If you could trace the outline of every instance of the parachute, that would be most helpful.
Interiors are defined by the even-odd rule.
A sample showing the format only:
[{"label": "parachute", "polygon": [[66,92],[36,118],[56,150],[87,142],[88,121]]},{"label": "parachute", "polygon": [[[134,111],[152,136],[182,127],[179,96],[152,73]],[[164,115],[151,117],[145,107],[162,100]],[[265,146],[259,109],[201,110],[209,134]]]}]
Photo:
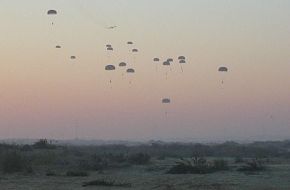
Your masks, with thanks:
[{"label": "parachute", "polygon": [[[53,16],[57,15],[57,11],[55,10],[48,10],[47,13],[47,15],[52,16]],[[52,25],[54,25],[54,21],[52,21]]]},{"label": "parachute", "polygon": [[135,73],[135,70],[131,68],[129,68],[128,70],[127,68],[127,73]]},{"label": "parachute", "polygon": [[171,103],[171,100],[169,98],[166,98],[162,99],[162,101],[163,104],[167,104]]},{"label": "parachute", "polygon": [[76,56],[72,56],[69,58],[73,59],[76,59]]},{"label": "parachute", "polygon": [[107,48],[111,48],[113,46],[109,44],[106,45]]},{"label": "parachute", "polygon": [[124,62],[120,62],[122,63],[119,63],[119,67],[126,67],[128,65]]},{"label": "parachute", "polygon": [[105,28],[107,29],[113,29],[117,28],[116,24],[115,26],[111,26]]},{"label": "parachute", "polygon": [[223,66],[221,67],[219,67],[218,71],[221,72],[228,72],[228,68]]},{"label": "parachute", "polygon": [[183,59],[179,59],[180,66],[181,68],[181,72],[183,72],[183,69],[182,64],[185,64],[187,62]]},{"label": "parachute", "polygon": [[[114,71],[116,69],[114,65],[106,65],[105,68],[106,71]],[[111,75],[110,78],[109,82],[111,85],[112,82]],[[112,89],[112,86],[111,87]]]},{"label": "parachute", "polygon": [[172,58],[168,58],[167,61],[169,62],[173,62],[173,59]]},{"label": "parachute", "polygon": [[[228,68],[224,66],[222,66],[218,68],[218,71],[222,73],[227,73],[228,72]],[[223,76],[222,81],[221,83],[224,84],[224,78]]]},{"label": "parachute", "polygon": [[[158,62],[161,60],[158,58],[154,58],[153,61],[157,63]],[[158,69],[158,65],[156,63],[156,73]]]},{"label": "parachute", "polygon": [[[129,74],[134,74],[135,72],[135,70],[131,68],[129,68],[129,70],[128,68],[126,72]],[[132,81],[132,77],[129,77],[129,83],[131,86]]]},{"label": "parachute", "polygon": [[185,56],[179,56],[178,59],[181,60],[185,60],[186,59]]},{"label": "parachute", "polygon": [[166,61],[162,63],[164,64],[162,65],[166,66],[170,66],[172,64],[168,61]]},{"label": "parachute", "polygon": [[55,10],[48,10],[47,13],[47,15],[57,15],[57,11]]},{"label": "parachute", "polygon": [[139,50],[137,49],[132,49],[132,52],[135,53],[139,52]]},{"label": "parachute", "polygon": [[108,71],[112,71],[116,69],[114,65],[107,65],[106,67],[105,65],[105,70]]},{"label": "parachute", "polygon": [[108,52],[109,51],[113,51],[114,49],[111,47],[107,47]]},{"label": "parachute", "polygon": [[57,44],[56,49],[60,49],[62,47],[58,45]]},{"label": "parachute", "polygon": [[133,45],[133,42],[132,41],[128,41],[127,44],[129,45]]},{"label": "parachute", "polygon": [[[166,61],[162,63],[164,64],[162,65],[167,66],[171,66],[171,62],[167,61]],[[166,81],[168,77],[168,72],[171,71],[171,67],[170,70],[168,70],[166,71],[165,75]]]},{"label": "parachute", "polygon": [[[171,104],[171,99],[169,98],[163,98],[162,100],[162,104],[165,105]],[[165,106],[165,117],[169,116],[168,115],[168,109],[167,111],[168,107],[169,106]]]}]

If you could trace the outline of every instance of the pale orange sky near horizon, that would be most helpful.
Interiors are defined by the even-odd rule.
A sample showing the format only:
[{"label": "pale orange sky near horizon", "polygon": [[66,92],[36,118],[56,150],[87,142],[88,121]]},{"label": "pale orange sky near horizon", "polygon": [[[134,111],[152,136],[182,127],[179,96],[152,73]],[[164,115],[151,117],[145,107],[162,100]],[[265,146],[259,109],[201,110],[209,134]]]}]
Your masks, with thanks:
[{"label": "pale orange sky near horizon", "polygon": [[[290,66],[290,1],[284,0],[273,1],[263,0],[212,1],[208,0],[169,0],[140,0],[136,1],[124,0],[70,0],[46,1],[28,0],[24,2],[19,0],[2,0],[0,10],[1,31],[0,36],[0,138],[75,138],[75,125],[78,125],[77,136],[81,138],[145,140],[152,139],[205,139],[210,140],[229,139],[282,139],[290,137],[290,90],[289,86]],[[186,55],[188,64],[184,65],[182,74],[179,64],[175,61],[172,66],[167,80],[165,80],[166,69],[160,63],[157,68],[151,59],[155,57],[166,58],[175,58],[180,55]],[[122,61],[128,62],[137,72],[130,77],[133,85],[129,85],[129,76],[122,77],[122,70],[118,69],[111,73],[104,71],[105,65],[110,63],[117,64]],[[132,40],[140,51],[134,60],[126,42]],[[104,47],[108,43],[112,44],[115,50],[109,59]],[[221,64],[229,67],[229,72],[224,75],[216,71]],[[48,9],[58,9],[58,15],[54,17],[46,16]],[[168,96],[173,102],[169,105],[162,105],[160,100]],[[111,25],[117,25],[116,30],[108,30],[104,28]],[[78,58],[73,61],[68,58],[73,54]],[[55,45],[61,45],[63,49],[54,49]],[[164,111],[168,111],[168,117],[165,117]]]}]

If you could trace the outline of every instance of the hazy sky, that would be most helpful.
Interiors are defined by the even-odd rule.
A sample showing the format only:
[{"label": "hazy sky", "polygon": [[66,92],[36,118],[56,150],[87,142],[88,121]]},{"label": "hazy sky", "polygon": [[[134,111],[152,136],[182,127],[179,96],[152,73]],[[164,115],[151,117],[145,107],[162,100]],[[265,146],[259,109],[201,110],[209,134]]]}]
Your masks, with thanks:
[{"label": "hazy sky", "polygon": [[[149,139],[204,139],[208,140],[233,139],[248,140],[279,139],[290,138],[290,0],[105,0],[0,0],[0,7],[0,138],[80,138],[148,140]],[[188,64],[183,65],[183,74],[179,65],[175,60],[170,69],[152,62],[153,57],[176,59],[180,55],[186,55]],[[118,68],[115,72],[105,72],[104,67],[108,64],[117,64],[123,60],[136,70],[136,74],[122,76],[123,70]],[[229,67],[229,72],[225,74],[217,72],[218,67],[223,65]],[[115,51],[109,55],[105,50],[106,43],[112,44]],[[58,16],[49,16],[45,13],[50,9],[57,9]],[[162,105],[161,99],[168,96],[172,101],[170,105]],[[138,48],[140,52],[135,56],[128,52],[132,48]],[[104,29],[114,25],[119,26],[114,30]],[[131,47],[125,43],[132,40],[135,44]],[[77,60],[70,60],[71,55],[77,56]],[[55,45],[61,45],[63,49],[55,49]],[[169,75],[166,81],[166,71]]]}]

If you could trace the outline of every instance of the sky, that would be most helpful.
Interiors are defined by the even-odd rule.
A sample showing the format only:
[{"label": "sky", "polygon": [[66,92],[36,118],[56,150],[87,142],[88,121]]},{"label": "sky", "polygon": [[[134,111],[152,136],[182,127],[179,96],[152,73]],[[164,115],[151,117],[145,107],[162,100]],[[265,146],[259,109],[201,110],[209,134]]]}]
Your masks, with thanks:
[{"label": "sky", "polygon": [[[290,67],[290,0],[284,0],[161,0],[60,0],[0,0],[0,15],[0,138],[43,138],[66,139],[78,138],[87,139],[122,140],[205,140],[209,141],[226,140],[280,140],[290,138],[290,89],[289,85]],[[105,66],[109,64],[116,65],[123,61],[128,63],[128,68],[134,68],[137,73],[130,75],[126,74],[124,69],[117,67],[116,71],[105,71]],[[186,55],[187,63],[181,66],[176,60],[179,55]],[[174,61],[170,67],[162,66],[162,60],[173,57]],[[217,72],[220,65],[230,68],[228,73]],[[51,8],[59,11],[57,16],[46,15]],[[109,54],[105,48],[105,44],[111,44],[115,50]],[[171,104],[162,104],[162,98],[171,98]],[[139,54],[133,54],[129,51],[133,48],[138,48]],[[153,62],[153,57],[159,57],[161,62],[157,64]],[[128,46],[126,41],[133,41],[134,45]],[[106,28],[114,25],[118,27],[112,30]],[[76,61],[69,59],[72,55],[77,57]],[[55,45],[61,45],[62,49],[56,49]]]}]

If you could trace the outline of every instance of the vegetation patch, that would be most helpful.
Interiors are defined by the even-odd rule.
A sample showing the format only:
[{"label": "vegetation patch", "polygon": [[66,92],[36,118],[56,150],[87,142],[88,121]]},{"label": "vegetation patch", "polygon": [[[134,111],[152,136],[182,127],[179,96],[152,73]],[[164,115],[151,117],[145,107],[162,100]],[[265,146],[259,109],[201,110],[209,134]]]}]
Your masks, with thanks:
[{"label": "vegetation patch", "polygon": [[66,176],[71,177],[86,177],[90,175],[86,172],[84,171],[83,171],[67,171],[66,174]]},{"label": "vegetation patch", "polygon": [[257,159],[253,159],[250,161],[246,162],[246,164],[242,166],[238,169],[238,171],[245,172],[255,172],[264,171],[266,168],[263,163],[263,162]]},{"label": "vegetation patch", "polygon": [[224,171],[229,169],[228,164],[226,161],[222,160],[216,160],[212,163],[208,162],[205,158],[194,157],[196,158],[189,159],[191,160],[181,159],[182,160],[176,162],[176,165],[171,168],[167,173],[170,174],[206,174],[220,171]]},{"label": "vegetation patch", "polygon": [[4,173],[12,173],[25,171],[28,168],[32,170],[32,169],[28,164],[27,162],[21,154],[16,151],[8,151],[2,155],[1,163],[2,169]]},{"label": "vegetation patch", "polygon": [[117,182],[114,180],[103,179],[99,179],[97,180],[90,181],[88,182],[84,182],[82,186],[84,187],[91,186],[99,186],[116,187],[131,187],[132,185],[131,183]]}]

